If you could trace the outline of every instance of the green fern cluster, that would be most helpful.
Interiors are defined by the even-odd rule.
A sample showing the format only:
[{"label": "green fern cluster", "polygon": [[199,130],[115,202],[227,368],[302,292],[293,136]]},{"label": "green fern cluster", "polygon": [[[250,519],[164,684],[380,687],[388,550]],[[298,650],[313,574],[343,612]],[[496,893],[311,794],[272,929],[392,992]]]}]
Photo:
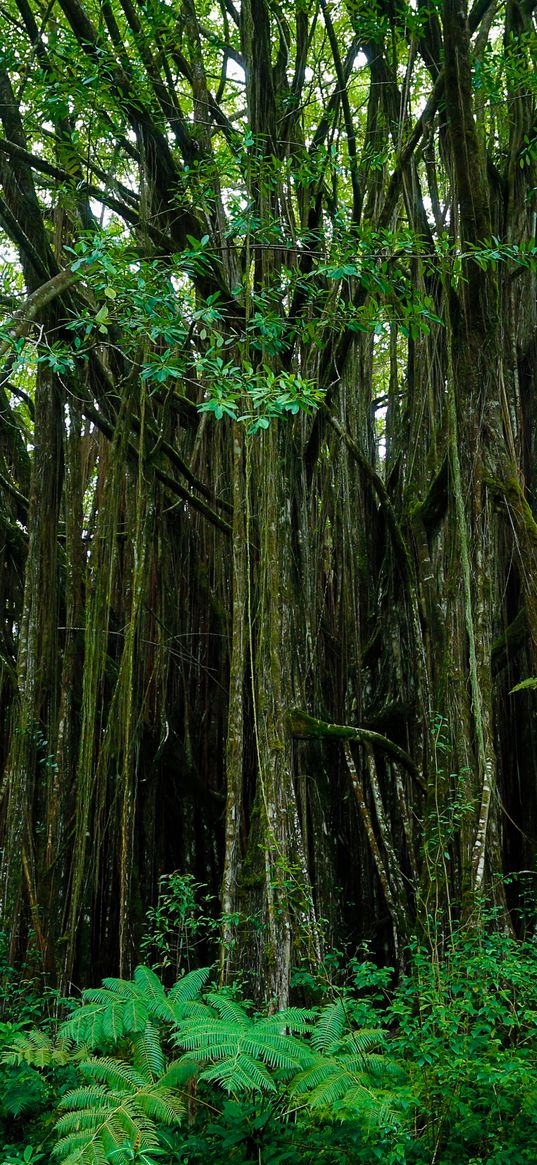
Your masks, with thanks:
[{"label": "green fern cluster", "polygon": [[202,968],[187,974],[167,993],[156,974],[149,968],[141,966],[136,968],[133,980],[129,981],[115,978],[104,979],[102,988],[86,989],[83,993],[83,1002],[60,1027],[60,1037],[94,1048],[115,1046],[123,1037],[136,1041],[140,1034],[147,1033],[150,1044],[152,1033],[158,1041],[157,1030],[163,1024],[172,1028],[194,1014],[201,1007],[200,994],[210,975],[210,969]]},{"label": "green fern cluster", "polygon": [[120,1165],[129,1160],[134,1145],[140,1153],[159,1147],[157,1124],[177,1126],[185,1112],[184,1090],[194,1066],[173,1064],[156,1080],[151,1072],[143,1071],[123,1061],[107,1057],[97,1057],[81,1063],[81,1072],[91,1082],[66,1094],[60,1105],[63,1111],[55,1127],[59,1140],[54,1150],[55,1155],[68,1165],[102,1165],[113,1156]]},{"label": "green fern cluster", "polygon": [[19,1037],[10,1050],[11,1061],[46,1065],[70,1056],[76,1059],[84,1083],[63,1096],[56,1131],[59,1138],[54,1154],[63,1165],[102,1165],[107,1159],[121,1165],[133,1160],[133,1146],[140,1155],[159,1146],[159,1126],[175,1127],[181,1123],[194,1079],[220,1088],[233,1097],[270,1096],[282,1112],[310,1108],[318,1112],[385,1120],[396,1098],[399,1071],[385,1053],[385,1034],[379,1029],[367,1031],[355,1029],[341,1000],[316,1012],[291,1007],[267,1016],[252,1013],[223,989],[209,989],[210,968],[192,971],[167,992],[152,970],[138,966],[131,981],[105,979],[101,988],[84,991],[82,1003],[60,1028],[56,1043],[33,1033]]},{"label": "green fern cluster", "polygon": [[382,1029],[356,1029],[350,1025],[344,1000],[340,999],[324,1008],[311,1032],[311,1046],[315,1053],[310,1064],[295,1076],[288,1090],[290,1101],[297,1104],[306,1103],[308,1107],[323,1113],[344,1117],[360,1115],[367,1123],[393,1124],[398,1105],[402,1074],[399,1064],[383,1053],[386,1037]]}]

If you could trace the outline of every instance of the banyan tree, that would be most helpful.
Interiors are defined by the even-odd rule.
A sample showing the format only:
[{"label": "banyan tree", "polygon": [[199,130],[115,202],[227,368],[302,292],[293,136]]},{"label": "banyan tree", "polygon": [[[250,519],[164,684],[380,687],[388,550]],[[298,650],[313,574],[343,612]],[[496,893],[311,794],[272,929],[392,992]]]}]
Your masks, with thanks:
[{"label": "banyan tree", "polygon": [[378,956],[399,959],[416,930],[441,943],[457,919],[476,926],[491,904],[502,926],[531,926],[537,823],[535,696],[537,664],[536,386],[536,27],[532,0],[421,0],[294,0],[4,0],[0,81],[1,295],[0,481],[2,630],[0,639],[2,918],[12,960],[28,959],[59,983],[131,971],[161,876],[179,870],[210,887],[221,922],[221,975],[245,971],[283,1003],[294,964],[318,965],[328,944],[370,942]]}]

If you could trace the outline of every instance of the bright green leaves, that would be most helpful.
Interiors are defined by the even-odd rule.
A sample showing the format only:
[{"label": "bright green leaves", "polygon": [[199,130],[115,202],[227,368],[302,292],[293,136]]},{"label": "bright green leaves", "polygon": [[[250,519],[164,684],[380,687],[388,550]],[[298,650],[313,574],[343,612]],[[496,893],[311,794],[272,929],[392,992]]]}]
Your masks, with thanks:
[{"label": "bright green leaves", "polygon": [[185,274],[193,277],[209,273],[214,266],[215,258],[214,254],[208,249],[209,239],[209,235],[205,234],[199,240],[190,235],[187,236],[188,247],[181,252],[180,263],[181,269]]},{"label": "bright green leaves", "polygon": [[530,269],[534,271],[537,269],[537,247],[535,240],[517,243],[503,243],[498,237],[494,236],[490,239],[484,240],[478,247],[469,247],[469,253],[462,258],[472,257],[482,270],[486,270],[490,267],[495,267],[501,264],[510,264],[516,269]]},{"label": "bright green leaves", "polygon": [[99,333],[106,335],[108,331],[107,324],[109,314],[107,305],[103,305],[96,314],[94,322],[98,327]]},{"label": "bright green leaves", "polygon": [[92,1047],[112,1046],[125,1037],[131,1040],[162,1022],[175,1023],[193,999],[198,996],[209,976],[209,970],[205,968],[194,971],[183,977],[170,992],[166,992],[160,980],[150,968],[141,966],[136,969],[133,981],[111,978],[104,979],[102,987],[84,990],[83,1002],[62,1025],[60,1031],[61,1038]]},{"label": "bright green leaves", "polygon": [[[61,1114],[56,1125],[56,1133],[59,1139],[54,1149],[55,1157],[68,1165],[98,1165],[107,1160],[114,1160],[120,1165],[130,1160],[128,1147],[134,1143],[141,1152],[158,1149],[160,1140],[157,1125],[178,1126],[185,1112],[184,1090],[193,1072],[187,1064],[171,1088],[165,1080],[155,1082],[145,1073],[125,1062],[108,1057],[99,1057],[87,1060],[80,1068],[88,1083],[67,1093],[60,1103]],[[179,1090],[180,1079],[184,1089]]]},{"label": "bright green leaves", "polygon": [[211,412],[218,421],[226,415],[246,424],[250,435],[268,427],[272,418],[281,418],[287,414],[296,415],[300,412],[310,412],[317,408],[324,395],[311,381],[303,378],[298,374],[283,372],[276,374],[268,367],[262,366],[255,370],[248,363],[241,372],[237,365],[226,364],[219,356],[212,360],[213,379],[209,386],[210,398],[198,406],[200,412]]},{"label": "bright green leaves", "polygon": [[519,163],[520,168],[529,167],[537,160],[537,134],[530,135],[528,134],[524,134],[523,141],[523,146],[520,152]]},{"label": "bright green leaves", "polygon": [[537,677],[528,677],[511,688],[509,694],[518,693],[516,692],[524,691],[533,690],[537,689]]},{"label": "bright green leaves", "polygon": [[[91,345],[120,327],[123,339],[123,352],[134,355],[141,340],[145,348],[139,375],[151,395],[163,387],[186,380],[190,391],[203,398],[198,405],[199,411],[210,413],[218,420],[227,417],[246,423],[251,434],[268,427],[271,419],[316,409],[323,394],[311,380],[296,372],[274,373],[265,361],[289,346],[289,328],[281,309],[282,287],[277,294],[266,292],[255,297],[252,315],[240,336],[228,329],[219,291],[202,298],[194,295],[186,277],[208,270],[214,258],[209,249],[209,235],[197,240],[189,236],[187,250],[176,257],[172,269],[156,260],[142,262],[119,237],[83,238],[71,252],[76,256],[71,268],[84,271],[85,280],[100,303],[98,310],[89,310],[67,326],[75,333],[73,349],[83,357]],[[242,352],[246,347],[262,353],[265,358],[255,369]]]},{"label": "bright green leaves", "polygon": [[357,264],[349,262],[339,266],[325,265],[320,265],[317,270],[321,273],[325,274],[328,279],[333,280],[338,280],[351,277],[359,277],[360,270]]}]

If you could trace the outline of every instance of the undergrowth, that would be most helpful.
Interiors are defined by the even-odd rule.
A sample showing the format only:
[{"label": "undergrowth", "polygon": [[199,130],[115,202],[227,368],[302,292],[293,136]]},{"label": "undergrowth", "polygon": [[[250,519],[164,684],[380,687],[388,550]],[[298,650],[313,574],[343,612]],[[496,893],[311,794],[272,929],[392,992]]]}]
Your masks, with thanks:
[{"label": "undergrowth", "polygon": [[[365,959],[351,959],[344,986],[310,983],[313,1006],[261,1012],[228,988],[215,986],[210,968],[189,971],[168,991],[152,968],[138,967],[132,980],[105,979],[101,987],[83,991],[80,1003],[59,1024],[39,1010],[40,999],[15,995],[1,1026],[0,1165],[129,1165],[219,1165],[223,1161],[245,1165],[298,1165],[317,1161],[329,1165],[533,1165],[537,1155],[537,945],[494,933],[456,935],[441,963],[416,941],[408,949],[409,972],[393,987],[394,977]],[[299,975],[302,994],[308,985]]]}]

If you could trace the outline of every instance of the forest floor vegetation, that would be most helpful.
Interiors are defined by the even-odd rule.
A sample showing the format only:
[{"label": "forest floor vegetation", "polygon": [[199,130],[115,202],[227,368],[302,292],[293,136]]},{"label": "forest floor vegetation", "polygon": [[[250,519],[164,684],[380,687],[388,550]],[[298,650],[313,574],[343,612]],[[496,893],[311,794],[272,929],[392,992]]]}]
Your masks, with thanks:
[{"label": "forest floor vegetation", "polygon": [[169,989],[150,967],[137,967],[132,980],[105,979],[101,988],[84,990],[79,1001],[63,1000],[3,962],[0,1037],[0,1165],[210,1165],[224,1161],[241,1165],[298,1165],[315,1161],[333,1165],[533,1165],[537,1151],[537,944],[496,933],[461,932],[452,935],[441,955],[415,939],[407,949],[407,971],[401,975],[374,964],[365,952],[353,958],[333,951],[321,976],[297,969],[293,984],[297,1004],[283,1011],[259,1010],[244,998],[240,988],[218,986],[213,968],[190,969]]}]

